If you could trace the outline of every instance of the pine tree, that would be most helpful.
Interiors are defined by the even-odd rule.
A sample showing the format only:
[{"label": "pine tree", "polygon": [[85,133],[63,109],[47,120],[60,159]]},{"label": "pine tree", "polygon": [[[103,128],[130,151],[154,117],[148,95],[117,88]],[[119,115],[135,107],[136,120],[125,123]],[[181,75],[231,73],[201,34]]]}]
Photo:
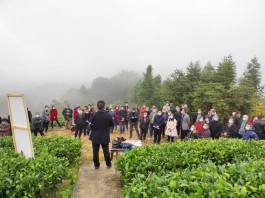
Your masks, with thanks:
[{"label": "pine tree", "polygon": [[194,62],[196,63],[191,62],[187,68],[186,75],[186,76],[189,81],[198,84],[196,83],[200,80],[201,74],[201,67],[199,61]]},{"label": "pine tree", "polygon": [[155,90],[156,92],[155,85],[153,74],[153,69],[151,65],[148,65],[148,66],[145,73],[143,73],[143,79],[137,84],[135,92],[136,101],[138,101],[138,105],[142,105],[144,104],[147,106],[151,106],[154,104]]},{"label": "pine tree", "polygon": [[224,57],[224,59],[219,64],[217,70],[216,76],[217,80],[217,82],[221,83],[227,89],[232,85],[236,84],[235,83],[236,77],[236,65],[231,55]]},{"label": "pine tree", "polygon": [[260,85],[262,76],[261,67],[260,63],[258,63],[258,59],[257,57],[253,57],[250,63],[248,63],[247,67],[243,75],[246,80],[248,80],[252,85],[255,89],[255,90],[259,92],[263,92],[264,88],[265,87]]},{"label": "pine tree", "polygon": [[215,72],[216,72],[214,67],[212,65],[210,61],[208,61],[206,65],[202,70],[201,75],[201,81],[206,83],[209,82],[215,82]]}]

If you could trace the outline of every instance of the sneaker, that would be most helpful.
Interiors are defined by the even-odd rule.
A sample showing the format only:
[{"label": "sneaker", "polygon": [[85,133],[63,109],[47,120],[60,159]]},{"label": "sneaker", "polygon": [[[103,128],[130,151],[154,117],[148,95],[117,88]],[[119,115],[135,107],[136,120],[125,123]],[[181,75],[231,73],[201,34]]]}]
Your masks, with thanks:
[{"label": "sneaker", "polygon": [[108,164],[107,169],[109,169],[113,166],[109,165]]},{"label": "sneaker", "polygon": [[99,169],[99,166],[95,166],[95,169]]}]

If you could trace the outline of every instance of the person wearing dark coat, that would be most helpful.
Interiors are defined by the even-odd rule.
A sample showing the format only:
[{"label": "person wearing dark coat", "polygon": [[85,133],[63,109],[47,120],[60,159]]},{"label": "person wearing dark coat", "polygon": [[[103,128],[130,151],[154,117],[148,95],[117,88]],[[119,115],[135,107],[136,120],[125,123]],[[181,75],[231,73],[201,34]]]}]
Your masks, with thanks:
[{"label": "person wearing dark coat", "polygon": [[28,115],[29,123],[32,123],[32,115],[31,111],[27,108]]},{"label": "person wearing dark coat", "polygon": [[162,132],[163,130],[164,121],[164,117],[162,115],[162,111],[160,110],[155,117],[153,122],[154,132],[154,143],[160,144]]},{"label": "person wearing dark coat", "polygon": [[80,140],[81,136],[81,135],[85,125],[85,116],[80,108],[78,111],[78,116],[77,114],[74,120],[75,128],[75,137],[76,139],[78,134]]},{"label": "person wearing dark coat", "polygon": [[210,123],[209,127],[211,134],[212,139],[219,139],[220,136],[223,130],[223,125],[221,121],[219,121],[219,118],[217,114],[215,114],[212,121]]},{"label": "person wearing dark coat", "polygon": [[129,124],[129,118],[128,117],[130,108],[129,107],[129,103],[127,102],[125,102],[124,110],[126,111],[127,115],[127,116],[125,120],[125,125],[127,132],[128,130],[129,126],[128,128]]},{"label": "person wearing dark coat", "polygon": [[120,107],[120,113],[119,111],[120,119],[119,127],[120,129],[120,134],[124,133],[125,131],[125,126],[126,122],[125,124],[127,117],[127,111],[123,108],[125,107]]},{"label": "person wearing dark coat", "polygon": [[232,116],[229,120],[229,123],[225,125],[224,130],[224,131],[230,139],[231,138],[242,138],[242,137],[238,132],[238,128],[235,124]]},{"label": "person wearing dark coat", "polygon": [[235,117],[234,115],[233,117],[234,123],[238,129],[238,131],[239,131],[242,121],[240,117],[241,115],[240,111],[236,111]]},{"label": "person wearing dark coat", "polygon": [[178,135],[180,135],[181,127],[182,114],[180,110],[180,107],[177,106],[176,108],[176,112],[175,112],[174,116],[177,121],[177,129]]},{"label": "person wearing dark coat", "polygon": [[258,120],[256,120],[253,124],[253,126],[257,135],[258,135],[259,139],[264,140],[265,138],[265,123],[262,119],[262,116],[258,116]]},{"label": "person wearing dark coat", "polygon": [[6,118],[4,118],[1,120],[0,127],[0,137],[3,136],[10,136],[12,135],[11,128],[11,127]]},{"label": "person wearing dark coat", "polygon": [[145,112],[143,117],[140,118],[140,140],[144,140],[145,142],[146,138],[146,135],[148,131],[150,120],[150,118],[148,116],[148,112]]},{"label": "person wearing dark coat", "polygon": [[35,136],[37,136],[38,132],[39,132],[41,136],[44,136],[43,129],[43,120],[40,116],[38,112],[34,115],[36,116],[32,119],[32,131],[33,131]]},{"label": "person wearing dark coat", "polygon": [[88,127],[89,122],[91,117],[91,115],[89,111],[88,106],[85,106],[84,117],[84,136],[89,135],[89,131],[90,132],[87,127]]},{"label": "person wearing dark coat", "polygon": [[50,120],[50,113],[48,105],[46,105],[45,108],[42,113],[43,124],[45,132],[47,133],[48,131]]},{"label": "person wearing dark coat", "polygon": [[129,113],[130,127],[130,138],[132,138],[132,133],[133,127],[135,128],[137,135],[138,138],[140,138],[139,135],[138,122],[139,118],[139,114],[136,110],[136,108],[133,108],[131,112]]},{"label": "person wearing dark coat", "polygon": [[[112,118],[112,119],[115,124],[115,118],[116,114],[114,110],[115,109],[110,108],[110,111],[108,113]],[[113,133],[114,127],[115,126],[111,127],[111,133]]]},{"label": "person wearing dark coat", "polygon": [[101,148],[102,147],[107,168],[111,168],[112,164],[111,163],[110,152],[109,152],[110,132],[110,128],[114,126],[114,123],[112,117],[104,110],[105,106],[105,102],[103,101],[98,101],[97,105],[98,109],[98,110],[93,116],[91,120],[92,130],[91,134],[89,139],[92,141],[93,155],[93,159],[95,168],[97,169],[100,167],[99,156],[99,150],[101,144]]},{"label": "person wearing dark coat", "polygon": [[193,120],[193,124],[197,121],[203,116],[202,113],[201,109],[198,109],[198,112],[194,115]]}]

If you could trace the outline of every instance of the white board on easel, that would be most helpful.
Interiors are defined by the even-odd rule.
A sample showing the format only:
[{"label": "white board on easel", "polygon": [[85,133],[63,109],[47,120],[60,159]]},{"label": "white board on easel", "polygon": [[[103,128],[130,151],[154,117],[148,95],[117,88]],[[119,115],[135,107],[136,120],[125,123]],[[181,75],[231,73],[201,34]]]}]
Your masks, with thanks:
[{"label": "white board on easel", "polygon": [[15,149],[17,153],[21,153],[21,152],[28,158],[34,158],[34,154],[32,140],[29,121],[28,119],[28,115],[26,106],[24,96],[23,94],[7,94],[8,108],[9,114],[10,116],[11,126],[13,134],[13,138]]}]

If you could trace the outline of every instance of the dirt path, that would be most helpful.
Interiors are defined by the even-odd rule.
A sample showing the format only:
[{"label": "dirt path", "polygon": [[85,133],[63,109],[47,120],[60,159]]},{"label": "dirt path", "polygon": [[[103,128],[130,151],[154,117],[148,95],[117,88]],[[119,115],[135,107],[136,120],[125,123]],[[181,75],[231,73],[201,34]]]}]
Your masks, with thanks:
[{"label": "dirt path", "polygon": [[75,185],[72,196],[72,198],[107,198],[105,197],[112,198],[121,198],[123,197],[121,191],[120,183],[117,178],[117,176],[115,173],[115,169],[112,167],[111,169],[107,169],[104,162],[102,160],[101,165],[101,167],[97,170],[96,171],[93,164],[91,161],[87,161],[82,164],[78,175],[78,180]]},{"label": "dirt path", "polygon": [[[101,163],[101,167],[97,170],[95,170],[92,159],[92,145],[91,141],[89,141],[87,136],[82,136],[81,140],[83,141],[82,156],[82,164],[79,171],[78,175],[78,179],[75,185],[73,193],[72,198],[107,198],[105,197],[112,198],[123,198],[122,194],[119,179],[115,171],[114,163],[113,161],[113,166],[111,169],[107,169],[104,160],[103,153],[101,147],[100,150],[99,156]],[[74,139],[74,135],[71,131],[63,129],[56,128],[48,130],[48,136],[58,135],[67,136],[72,136]],[[129,140],[129,133],[127,130],[124,134],[120,135],[118,131],[114,131],[111,135],[111,141],[117,137],[123,137]],[[147,140],[147,142],[142,144],[152,144],[152,140]],[[136,139],[136,133],[137,132],[133,131],[133,139]],[[163,137],[162,142],[166,141]]]}]

